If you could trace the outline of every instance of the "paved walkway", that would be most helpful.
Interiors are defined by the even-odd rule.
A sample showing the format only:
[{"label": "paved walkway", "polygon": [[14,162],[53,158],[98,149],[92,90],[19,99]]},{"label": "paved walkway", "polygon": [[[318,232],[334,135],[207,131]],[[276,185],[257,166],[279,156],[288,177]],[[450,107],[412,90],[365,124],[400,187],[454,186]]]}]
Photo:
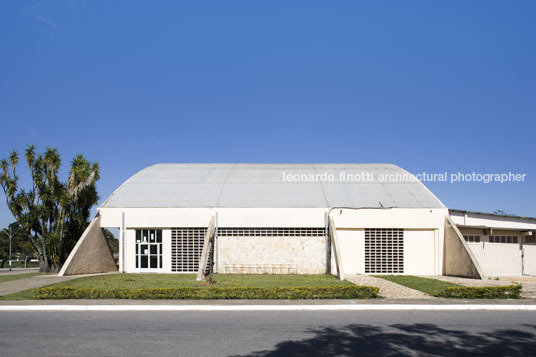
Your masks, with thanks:
[{"label": "paved walkway", "polygon": [[380,295],[389,299],[436,299],[433,297],[420,291],[412,289],[406,287],[389,281],[384,279],[378,278],[368,275],[345,275],[346,280],[358,285],[365,285],[378,287],[380,290]]},{"label": "paved walkway", "polygon": [[513,282],[515,283],[519,283],[523,285],[522,292],[523,297],[534,299],[536,299],[536,277],[532,277],[526,276],[528,277],[501,277],[500,280],[506,282],[510,284]]},{"label": "paved walkway", "polygon": [[67,281],[83,277],[97,275],[103,275],[101,274],[75,275],[76,276],[60,276],[53,274],[45,274],[27,278],[14,280],[2,283],[0,283],[0,296],[2,296],[18,292],[29,289],[33,289],[60,282]]}]

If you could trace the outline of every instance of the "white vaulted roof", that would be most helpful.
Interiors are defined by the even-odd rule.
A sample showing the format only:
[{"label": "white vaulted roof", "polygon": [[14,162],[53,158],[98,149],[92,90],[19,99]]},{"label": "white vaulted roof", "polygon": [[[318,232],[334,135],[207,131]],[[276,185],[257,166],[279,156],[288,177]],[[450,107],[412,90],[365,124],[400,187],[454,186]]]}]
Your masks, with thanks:
[{"label": "white vaulted roof", "polygon": [[[441,208],[445,207],[424,185],[417,181],[381,181],[381,175],[390,174],[408,175],[406,171],[395,165],[389,164],[158,164],[146,168],[135,174],[120,186],[100,207],[138,208],[176,207],[198,208],[203,207],[279,207],[283,208],[320,207],[385,208],[389,207],[408,208]],[[298,175],[319,178],[303,182],[291,182],[283,180],[285,175]],[[349,175],[358,175],[369,174],[370,181],[353,182],[348,180]],[[330,181],[316,175],[333,174],[334,180]],[[345,175],[341,181],[341,174]]]}]

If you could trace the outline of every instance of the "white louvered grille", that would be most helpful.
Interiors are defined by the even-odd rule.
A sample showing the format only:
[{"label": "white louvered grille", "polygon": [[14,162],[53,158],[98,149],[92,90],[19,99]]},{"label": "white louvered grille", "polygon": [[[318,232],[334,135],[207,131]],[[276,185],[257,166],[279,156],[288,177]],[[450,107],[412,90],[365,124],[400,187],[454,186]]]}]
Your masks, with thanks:
[{"label": "white louvered grille", "polygon": [[291,236],[302,237],[306,236],[321,237],[325,236],[325,228],[218,228],[218,236],[244,236],[248,237],[257,236],[263,236],[270,237],[268,236],[285,237]]},{"label": "white louvered grille", "polygon": [[385,229],[365,229],[365,273],[404,273],[404,256],[403,252],[404,234],[404,229]]},{"label": "white louvered grille", "polygon": [[207,230],[207,228],[174,228],[171,230],[172,246],[172,272],[182,272],[193,273],[197,272]]}]

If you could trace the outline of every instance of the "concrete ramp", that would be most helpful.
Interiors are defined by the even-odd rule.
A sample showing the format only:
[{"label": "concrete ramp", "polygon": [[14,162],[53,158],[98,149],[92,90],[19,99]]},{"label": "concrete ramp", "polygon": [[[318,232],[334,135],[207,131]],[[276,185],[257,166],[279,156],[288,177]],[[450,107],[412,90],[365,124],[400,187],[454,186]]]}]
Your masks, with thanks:
[{"label": "concrete ramp", "polygon": [[109,247],[100,225],[100,217],[96,216],[91,222],[86,229],[69,255],[58,276],[112,272],[116,272],[117,268],[111,251]]},{"label": "concrete ramp", "polygon": [[345,280],[345,276],[344,274],[342,261],[341,252],[338,239],[337,230],[334,220],[330,215],[329,220],[329,233],[332,246],[334,254],[337,272],[337,277],[341,280]]},{"label": "concrete ramp", "polygon": [[446,216],[445,225],[444,253],[443,270],[443,275],[480,279],[484,279],[485,276],[476,259],[456,225],[452,220],[450,216]]},{"label": "concrete ramp", "polygon": [[209,275],[211,281],[212,279],[214,256],[214,246],[215,238],[216,220],[214,215],[210,219],[205,237],[201,256],[199,261],[197,277],[196,278],[197,281],[202,281],[206,280],[206,276]]}]

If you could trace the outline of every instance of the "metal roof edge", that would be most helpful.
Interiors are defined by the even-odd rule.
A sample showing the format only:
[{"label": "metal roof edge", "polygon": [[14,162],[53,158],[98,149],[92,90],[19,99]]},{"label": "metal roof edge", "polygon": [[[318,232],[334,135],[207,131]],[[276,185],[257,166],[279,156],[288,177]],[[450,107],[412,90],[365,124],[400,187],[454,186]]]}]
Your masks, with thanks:
[{"label": "metal roof edge", "polygon": [[523,219],[532,220],[536,221],[536,217],[519,216],[517,215],[499,214],[486,212],[472,211],[468,210],[450,209],[449,207],[449,213],[452,212],[466,214],[466,213],[471,214],[484,215],[500,217],[506,218],[510,218]]}]

